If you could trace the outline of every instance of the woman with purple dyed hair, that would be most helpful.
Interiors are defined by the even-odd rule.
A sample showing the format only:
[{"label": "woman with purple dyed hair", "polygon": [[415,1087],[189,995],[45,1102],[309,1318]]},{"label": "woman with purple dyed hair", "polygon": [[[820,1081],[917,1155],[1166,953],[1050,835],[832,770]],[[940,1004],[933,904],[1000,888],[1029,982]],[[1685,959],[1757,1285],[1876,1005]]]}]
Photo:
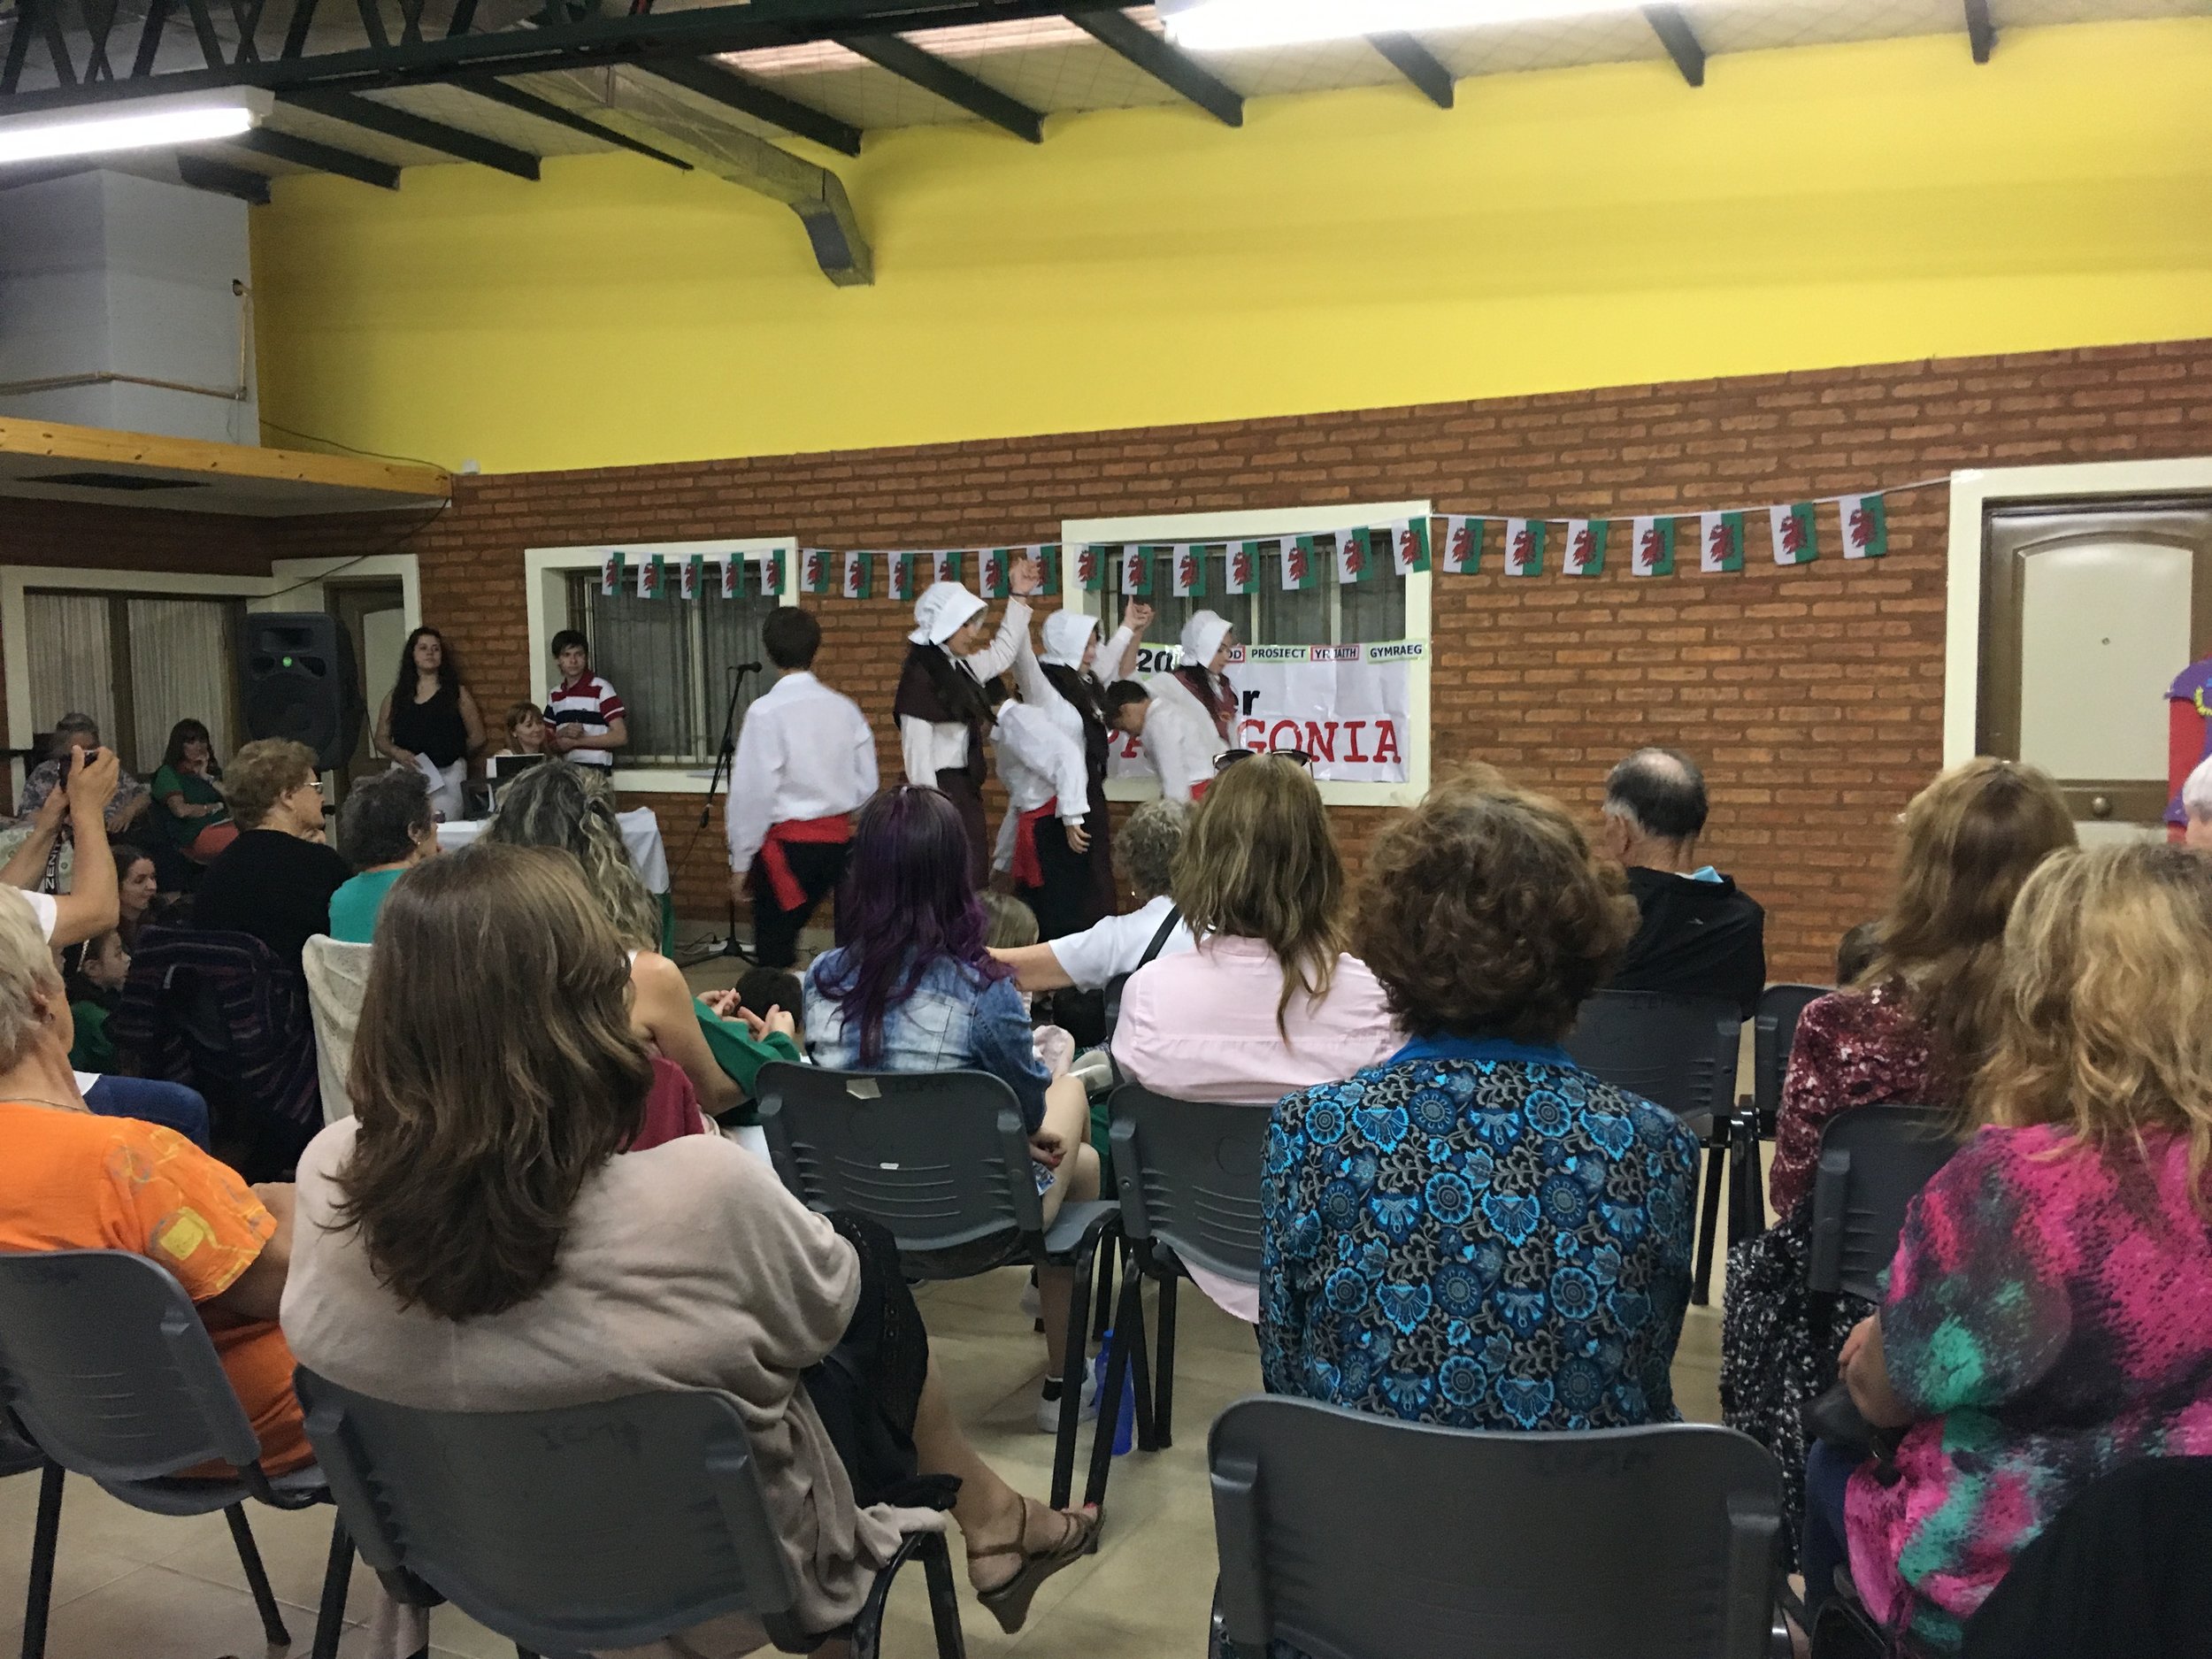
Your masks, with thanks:
[{"label": "woman with purple dyed hair", "polygon": [[[1080,1080],[1052,1078],[1036,1056],[1033,1027],[1010,974],[986,949],[986,923],[971,871],[966,832],[956,804],[935,788],[909,786],[879,794],[861,810],[836,910],[837,948],[813,962],[804,997],[808,1049],[816,1064],[840,1070],[914,1072],[973,1069],[997,1075],[1012,1088],[1028,1128],[1036,1182],[1048,1225],[1063,1202],[1095,1198],[1100,1179],[1096,1155],[1087,1142],[1088,1107]],[[1048,1371],[1038,1416],[1041,1430],[1056,1431],[1073,1269],[1043,1269],[1039,1287],[1048,1348]]]}]

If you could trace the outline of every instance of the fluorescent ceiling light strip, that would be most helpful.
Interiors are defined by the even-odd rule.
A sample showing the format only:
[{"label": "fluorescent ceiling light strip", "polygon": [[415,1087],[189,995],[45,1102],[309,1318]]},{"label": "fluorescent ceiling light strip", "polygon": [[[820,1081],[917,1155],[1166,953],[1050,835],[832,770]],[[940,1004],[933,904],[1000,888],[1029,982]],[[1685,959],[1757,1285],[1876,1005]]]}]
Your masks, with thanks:
[{"label": "fluorescent ceiling light strip", "polygon": [[237,136],[255,127],[260,112],[243,98],[182,107],[121,111],[111,106],[98,113],[72,113],[0,123],[0,164],[200,142]]},{"label": "fluorescent ceiling light strip", "polygon": [[1377,33],[1456,29],[1630,9],[1630,0],[1159,0],[1157,9],[1171,42],[1194,50],[1225,50],[1357,37]]}]

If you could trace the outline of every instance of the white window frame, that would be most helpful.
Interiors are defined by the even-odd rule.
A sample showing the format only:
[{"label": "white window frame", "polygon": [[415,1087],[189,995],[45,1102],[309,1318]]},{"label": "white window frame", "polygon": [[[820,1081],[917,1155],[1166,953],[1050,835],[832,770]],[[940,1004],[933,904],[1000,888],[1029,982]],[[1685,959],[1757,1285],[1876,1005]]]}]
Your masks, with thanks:
[{"label": "white window frame", "polygon": [[[660,555],[672,568],[694,554],[710,561],[741,556],[748,565],[748,579],[757,584],[759,569],[774,552],[785,553],[786,583],[779,603],[786,606],[798,604],[795,537],[655,542],[628,541],[587,546],[527,549],[525,552],[526,621],[533,661],[532,687],[550,688],[550,637],[569,625],[567,584],[577,570],[599,571],[607,555],[619,550],[629,562]],[[618,789],[670,795],[706,795],[714,775],[713,764],[695,768],[624,766],[618,749],[612,782]],[[718,710],[705,711],[699,730],[712,726]],[[700,605],[720,602],[718,595],[694,602]],[[693,618],[695,629],[703,626],[703,618]]]},{"label": "white window frame", "polygon": [[1985,513],[1989,504],[2053,498],[2202,494],[2212,497],[2212,456],[2155,460],[1963,470],[1950,475],[1944,695],[1944,764],[1947,769],[1975,757],[1980,679]]},{"label": "white window frame", "polygon": [[[1061,527],[1063,604],[1087,614],[1099,615],[1097,603],[1111,596],[1081,592],[1076,561],[1079,549],[1087,545],[1201,543],[1216,544],[1328,532],[1361,525],[1378,526],[1434,516],[1433,505],[1425,500],[1064,520]],[[1405,639],[1422,641],[1428,649],[1409,666],[1409,719],[1413,728],[1407,780],[1401,784],[1322,780],[1317,787],[1328,805],[1379,807],[1415,805],[1429,789],[1433,729],[1431,699],[1433,570],[1405,575]],[[1156,779],[1114,778],[1105,785],[1109,800],[1127,802],[1156,798],[1160,792]],[[1340,619],[1340,595],[1332,594],[1333,636]],[[1101,616],[1101,634],[1110,632],[1110,618]]]}]

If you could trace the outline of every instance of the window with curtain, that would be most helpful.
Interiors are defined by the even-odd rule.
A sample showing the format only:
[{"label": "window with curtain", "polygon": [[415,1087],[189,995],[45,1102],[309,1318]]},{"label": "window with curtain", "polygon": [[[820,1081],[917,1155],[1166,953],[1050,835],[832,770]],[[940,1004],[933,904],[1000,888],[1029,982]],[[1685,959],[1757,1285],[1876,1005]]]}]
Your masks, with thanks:
[{"label": "window with curtain", "polygon": [[[1333,565],[1316,588],[1288,592],[1281,587],[1280,538],[1259,541],[1252,594],[1227,595],[1228,557],[1232,543],[1194,544],[1205,564],[1206,597],[1188,598],[1174,595],[1171,557],[1164,548],[1153,557],[1149,600],[1157,615],[1148,638],[1156,644],[1172,643],[1191,614],[1205,608],[1230,621],[1240,643],[1266,645],[1378,643],[1402,639],[1406,626],[1406,583],[1384,552],[1378,572],[1367,582],[1342,585],[1335,582]],[[1106,632],[1118,621],[1122,600],[1117,593],[1086,596],[1102,601]],[[1123,548],[1118,545],[1104,549],[1109,583],[1118,587]]]},{"label": "window with curtain", "polygon": [[[579,571],[569,576],[569,625],[582,631],[589,642],[594,670],[616,687],[628,710],[629,746],[617,757],[621,767],[703,767],[713,764],[739,664],[764,661],[759,631],[779,601],[759,594],[758,565],[749,562],[747,580],[737,596],[724,600],[717,590],[688,602],[680,596],[641,600],[631,588],[612,595],[602,595],[596,571]],[[745,675],[735,717],[740,723],[751,701],[765,687],[763,675]]]},{"label": "window with curtain", "polygon": [[239,695],[234,644],[243,605],[231,599],[181,597],[141,598],[124,595],[31,590],[25,596],[34,722],[44,733],[66,712],[89,714],[131,771],[144,778],[160,764],[171,727],[180,718],[197,718],[208,726],[219,757],[230,755],[237,747]]}]

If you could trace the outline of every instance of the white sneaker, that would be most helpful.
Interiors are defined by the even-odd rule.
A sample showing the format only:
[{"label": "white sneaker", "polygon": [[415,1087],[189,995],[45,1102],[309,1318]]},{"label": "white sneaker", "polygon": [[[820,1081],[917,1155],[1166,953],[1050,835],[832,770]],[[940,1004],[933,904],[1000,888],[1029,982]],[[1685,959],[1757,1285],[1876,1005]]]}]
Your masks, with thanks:
[{"label": "white sneaker", "polygon": [[[1056,1433],[1060,1425],[1061,1399],[1046,1400],[1041,1394],[1037,1408],[1036,1422],[1040,1432]],[[1082,1384],[1079,1422],[1094,1421],[1097,1415],[1097,1382],[1094,1375],[1086,1374]]]}]

